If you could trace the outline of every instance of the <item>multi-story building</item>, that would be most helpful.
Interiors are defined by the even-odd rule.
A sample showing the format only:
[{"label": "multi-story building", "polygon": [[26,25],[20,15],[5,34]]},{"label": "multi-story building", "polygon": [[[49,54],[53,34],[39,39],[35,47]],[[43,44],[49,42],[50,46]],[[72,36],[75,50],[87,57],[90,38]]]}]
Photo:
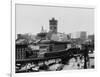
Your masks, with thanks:
[{"label": "multi-story building", "polygon": [[27,41],[32,41],[36,40],[35,35],[27,33],[25,34],[17,34],[17,40],[24,39],[29,40]]},{"label": "multi-story building", "polygon": [[94,35],[88,35],[88,40],[93,41],[94,41]]},{"label": "multi-story building", "polygon": [[47,35],[47,36],[49,40],[60,41],[67,41],[68,39],[67,40],[67,35],[64,33],[62,33],[58,32],[58,28],[57,25],[58,21],[54,18],[53,17],[50,21],[49,19],[49,31]]},{"label": "multi-story building", "polygon": [[49,29],[51,33],[57,33],[57,22],[58,22],[55,18],[51,18],[53,19],[49,20]]},{"label": "multi-story building", "polygon": [[87,38],[87,33],[84,31],[80,31],[78,32],[70,33],[70,37],[73,38],[79,38],[83,40],[86,40]]},{"label": "multi-story building", "polygon": [[52,34],[51,40],[58,41],[67,41],[68,39],[66,34],[62,33],[58,33],[56,34]]},{"label": "multi-story building", "polygon": [[81,31],[77,32],[71,33],[68,35],[71,40],[76,44],[81,44],[85,42],[87,38],[87,33],[84,31]]}]

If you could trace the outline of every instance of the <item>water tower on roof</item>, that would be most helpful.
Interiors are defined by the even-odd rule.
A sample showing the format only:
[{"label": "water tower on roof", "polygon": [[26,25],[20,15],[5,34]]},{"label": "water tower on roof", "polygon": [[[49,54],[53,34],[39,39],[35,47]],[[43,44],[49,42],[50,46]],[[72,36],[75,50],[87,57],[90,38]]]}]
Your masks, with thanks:
[{"label": "water tower on roof", "polygon": [[49,21],[49,28],[50,32],[55,33],[57,33],[57,22],[58,22],[54,17],[50,20]]}]

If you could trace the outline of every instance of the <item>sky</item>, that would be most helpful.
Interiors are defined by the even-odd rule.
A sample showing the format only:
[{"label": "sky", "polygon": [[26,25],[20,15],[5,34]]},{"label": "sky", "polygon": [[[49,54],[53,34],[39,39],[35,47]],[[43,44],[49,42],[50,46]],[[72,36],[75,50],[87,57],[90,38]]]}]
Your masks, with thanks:
[{"label": "sky", "polygon": [[58,7],[42,6],[30,5],[26,5],[16,4],[16,21],[15,19],[16,23],[16,34],[32,33],[33,34],[39,33],[41,31],[41,27],[43,26],[45,30],[49,31],[49,21],[53,16],[57,21],[58,19],[58,32],[67,33],[65,34],[72,33],[80,31],[86,31],[88,35],[89,34],[93,34],[94,32],[94,9],[87,8],[83,8],[67,7]]}]

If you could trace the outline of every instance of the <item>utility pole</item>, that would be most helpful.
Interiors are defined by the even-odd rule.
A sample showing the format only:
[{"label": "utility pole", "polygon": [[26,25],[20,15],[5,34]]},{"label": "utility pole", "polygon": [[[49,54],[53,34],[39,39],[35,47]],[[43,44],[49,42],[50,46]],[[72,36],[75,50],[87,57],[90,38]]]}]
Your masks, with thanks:
[{"label": "utility pole", "polygon": [[88,51],[88,45],[84,45],[84,54],[83,52],[84,58],[84,69],[87,69],[87,63],[89,58],[88,53],[89,49]]}]

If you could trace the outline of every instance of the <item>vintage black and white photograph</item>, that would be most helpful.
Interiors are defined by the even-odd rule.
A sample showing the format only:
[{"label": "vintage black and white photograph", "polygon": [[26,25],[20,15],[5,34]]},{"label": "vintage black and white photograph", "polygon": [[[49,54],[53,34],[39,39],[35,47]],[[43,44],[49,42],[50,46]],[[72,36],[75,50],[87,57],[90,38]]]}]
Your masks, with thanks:
[{"label": "vintage black and white photograph", "polygon": [[15,42],[15,72],[18,73],[27,73],[32,72],[30,73],[40,72],[59,71],[75,70],[90,69],[94,69],[95,67],[95,54],[94,56],[95,51],[95,47],[94,42],[95,44],[94,21],[94,10],[93,8],[79,7],[62,6],[42,5],[22,4],[21,4],[16,4],[15,7],[15,34],[16,37]]}]

